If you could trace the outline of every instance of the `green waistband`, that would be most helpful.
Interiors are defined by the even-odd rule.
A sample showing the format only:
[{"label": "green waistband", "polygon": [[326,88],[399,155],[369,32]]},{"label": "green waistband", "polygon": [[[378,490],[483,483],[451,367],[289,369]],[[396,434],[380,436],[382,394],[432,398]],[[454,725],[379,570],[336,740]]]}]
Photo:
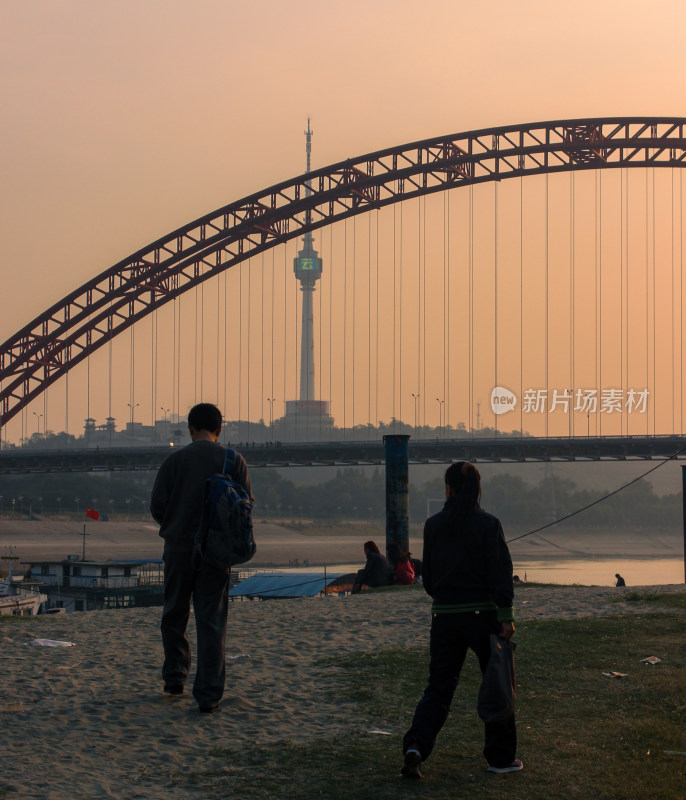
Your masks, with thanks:
[{"label": "green waistband", "polygon": [[483,612],[496,611],[497,622],[503,622],[514,621],[513,607],[497,607],[493,601],[482,601],[484,602],[456,604],[440,604],[434,603],[432,606],[432,614],[436,615],[441,614],[473,614]]},{"label": "green waistband", "polygon": [[431,612],[439,614],[444,614],[467,613],[477,611],[493,611],[497,610],[496,604],[492,601],[480,601],[482,602],[455,604],[443,604],[433,603]]}]

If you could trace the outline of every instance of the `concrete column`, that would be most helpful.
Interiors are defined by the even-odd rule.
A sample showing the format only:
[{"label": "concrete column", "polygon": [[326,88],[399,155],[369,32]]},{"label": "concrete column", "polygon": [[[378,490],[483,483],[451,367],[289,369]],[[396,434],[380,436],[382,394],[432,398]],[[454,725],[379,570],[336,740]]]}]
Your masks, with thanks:
[{"label": "concrete column", "polygon": [[389,435],[383,437],[385,449],[386,479],[386,547],[387,551],[391,543],[395,543],[402,551],[409,552],[409,435]]},{"label": "concrete column", "polygon": [[682,473],[682,498],[683,518],[684,552],[684,563],[685,583],[686,581],[686,465],[681,465]]}]

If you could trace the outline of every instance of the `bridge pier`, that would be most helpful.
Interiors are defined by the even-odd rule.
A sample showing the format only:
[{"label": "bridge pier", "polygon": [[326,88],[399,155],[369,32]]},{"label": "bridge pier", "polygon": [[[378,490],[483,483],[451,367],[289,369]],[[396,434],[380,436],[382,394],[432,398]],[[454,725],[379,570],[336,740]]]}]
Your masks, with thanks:
[{"label": "bridge pier", "polygon": [[385,452],[386,504],[386,552],[394,542],[402,552],[409,552],[409,435],[388,435],[383,437]]},{"label": "bridge pier", "polygon": [[682,473],[682,491],[683,523],[684,549],[684,563],[685,583],[686,581],[686,465],[681,465]]}]

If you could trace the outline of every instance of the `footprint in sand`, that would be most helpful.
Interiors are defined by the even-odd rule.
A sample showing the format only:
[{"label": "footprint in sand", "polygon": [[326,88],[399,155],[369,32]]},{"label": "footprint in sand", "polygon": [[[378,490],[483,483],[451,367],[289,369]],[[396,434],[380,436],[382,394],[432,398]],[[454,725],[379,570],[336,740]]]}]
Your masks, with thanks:
[{"label": "footprint in sand", "polygon": [[253,710],[257,708],[256,704],[244,697],[239,695],[234,695],[223,698],[222,705],[233,710]]}]

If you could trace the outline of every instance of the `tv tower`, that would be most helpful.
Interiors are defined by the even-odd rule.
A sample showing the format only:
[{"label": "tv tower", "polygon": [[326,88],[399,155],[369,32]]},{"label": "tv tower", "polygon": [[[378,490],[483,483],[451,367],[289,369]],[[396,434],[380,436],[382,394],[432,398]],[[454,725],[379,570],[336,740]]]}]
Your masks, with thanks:
[{"label": "tv tower", "polygon": [[[322,260],[314,248],[312,232],[307,231],[303,238],[303,246],[294,259],[293,267],[295,276],[300,282],[302,294],[301,351],[299,401],[306,404],[315,399],[314,392],[314,336],[313,313],[313,296],[316,284],[322,273]],[[306,140],[306,174],[311,171],[311,143],[313,132],[310,128],[310,121],[308,117],[308,126],[305,132]],[[305,197],[311,197],[312,191],[309,182],[306,183]],[[311,213],[308,209],[306,213],[306,223],[311,222]]]},{"label": "tv tower", "polygon": [[[308,231],[303,235],[303,246],[294,258],[293,267],[295,277],[299,280],[302,295],[300,383],[298,400],[286,401],[286,413],[283,422],[283,431],[285,436],[304,440],[315,438],[332,429],[333,421],[329,414],[329,402],[315,399],[314,339],[313,298],[316,284],[322,274],[322,260],[314,246],[312,233]],[[306,173],[311,172],[311,145],[313,132],[308,118],[306,134]],[[310,197],[313,193],[308,180],[305,189],[305,197]],[[304,224],[309,224],[311,220],[311,212],[307,210]]]}]

